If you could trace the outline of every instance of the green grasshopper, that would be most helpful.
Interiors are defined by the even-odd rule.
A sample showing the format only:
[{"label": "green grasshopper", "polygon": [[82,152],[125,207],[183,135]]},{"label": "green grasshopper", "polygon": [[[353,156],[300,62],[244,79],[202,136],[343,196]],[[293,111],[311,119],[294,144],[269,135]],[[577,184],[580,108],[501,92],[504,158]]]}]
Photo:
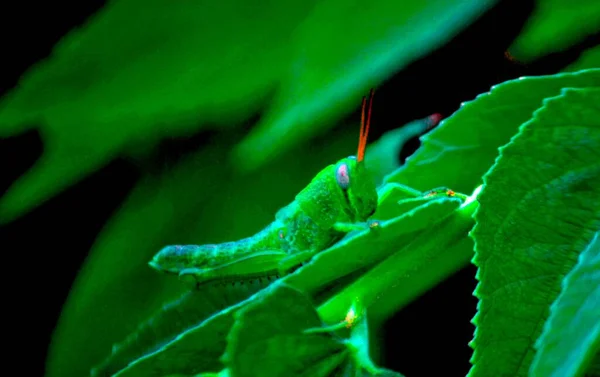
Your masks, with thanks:
[{"label": "green grasshopper", "polygon": [[178,275],[182,278],[190,279],[197,287],[203,284],[218,282],[223,283],[277,278],[290,272],[301,265],[345,236],[350,231],[375,227],[379,223],[366,221],[377,209],[378,198],[375,183],[371,178],[364,164],[365,151],[370,124],[373,94],[371,89],[369,101],[368,114],[365,121],[366,97],[362,101],[361,124],[357,155],[344,158],[320,171],[307,187],[300,192],[291,203],[278,211],[273,222],[253,236],[235,242],[207,245],[171,245],[160,250],[148,264],[159,271]]}]

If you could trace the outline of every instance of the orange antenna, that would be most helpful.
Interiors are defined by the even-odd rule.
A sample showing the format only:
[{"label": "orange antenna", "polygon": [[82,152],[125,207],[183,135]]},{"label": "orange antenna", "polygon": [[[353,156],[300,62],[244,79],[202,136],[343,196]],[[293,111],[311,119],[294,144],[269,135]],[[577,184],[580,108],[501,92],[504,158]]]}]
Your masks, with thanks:
[{"label": "orange antenna", "polygon": [[359,142],[357,156],[357,162],[361,162],[364,158],[367,141],[370,125],[371,116],[372,108],[372,102],[375,90],[371,89],[370,93],[368,113],[367,115],[366,122],[365,121],[366,97],[363,97],[362,103],[361,120],[361,125],[359,138]]}]

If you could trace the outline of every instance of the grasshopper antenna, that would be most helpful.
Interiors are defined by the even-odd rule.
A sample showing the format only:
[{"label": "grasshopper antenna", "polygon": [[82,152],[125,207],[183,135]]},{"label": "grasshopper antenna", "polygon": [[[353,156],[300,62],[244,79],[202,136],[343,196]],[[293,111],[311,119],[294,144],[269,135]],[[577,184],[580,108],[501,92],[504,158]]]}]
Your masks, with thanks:
[{"label": "grasshopper antenna", "polygon": [[357,156],[357,162],[361,162],[364,158],[368,135],[370,126],[371,115],[372,109],[372,103],[374,94],[374,90],[371,88],[370,92],[368,112],[366,122],[365,121],[366,97],[363,97],[362,103],[361,120],[361,125],[359,138],[359,142]]}]

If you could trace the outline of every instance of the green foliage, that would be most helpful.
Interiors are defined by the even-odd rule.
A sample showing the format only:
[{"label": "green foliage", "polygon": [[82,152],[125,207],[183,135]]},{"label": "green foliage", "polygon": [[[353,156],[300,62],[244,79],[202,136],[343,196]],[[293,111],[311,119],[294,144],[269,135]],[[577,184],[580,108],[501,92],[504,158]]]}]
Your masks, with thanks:
[{"label": "green foliage", "polygon": [[[369,145],[366,150],[365,161],[370,173],[377,184],[381,183],[387,174],[398,169],[401,165],[398,160],[402,148],[408,140],[417,136],[421,136],[439,120],[432,120],[430,115],[430,117],[413,121],[399,128],[384,133],[378,141]],[[381,213],[377,216],[381,220]]]},{"label": "green foliage", "polygon": [[355,325],[348,340],[333,333],[338,328],[323,328],[321,320],[308,297],[301,292],[286,285],[281,281],[260,292],[251,299],[235,305],[204,320],[198,325],[184,332],[170,343],[154,352],[135,361],[116,375],[120,377],[177,375],[190,376],[200,373],[214,375],[222,368],[227,368],[227,376],[287,376],[291,374],[307,376],[362,376],[381,375],[402,377],[400,374],[375,367],[368,358],[368,337],[364,317]]},{"label": "green foliage", "polygon": [[[366,162],[379,185],[375,228],[355,231],[276,283],[259,279],[246,284],[214,285],[191,291],[174,277],[157,275],[146,263],[166,243],[212,243],[246,237],[271,221],[276,210],[289,202],[322,167],[356,151],[357,134],[332,128],[339,119],[353,110],[361,94],[444,43],[497,1],[382,1],[368,2],[326,1],[242,4],[238,1],[210,2],[113,1],[56,45],[51,57],[26,72],[16,89],[0,99],[0,138],[19,133],[38,121],[45,148],[42,158],[0,199],[0,222],[9,222],[120,155],[144,162],[164,138],[188,136],[203,130],[217,130],[206,147],[190,153],[162,171],[142,171],[142,179],[100,234],[71,291],[49,349],[47,376],[84,376],[93,365],[93,376],[157,376],[238,377],[262,376],[401,377],[397,372],[378,368],[371,359],[374,345],[368,331],[471,261],[478,267],[476,295],[479,299],[470,376],[563,376],[600,375],[598,234],[600,230],[600,71],[595,46],[560,74],[509,80],[468,102],[421,140],[423,146],[401,167],[395,157],[408,138],[426,132],[424,119],[387,134],[368,148]],[[564,0],[539,1],[536,12],[510,50],[518,59],[527,60],[564,49],[589,35],[600,21],[600,7],[591,0],[574,7]],[[263,115],[249,134],[241,126],[260,111]]]},{"label": "green foliage", "polygon": [[[197,357],[194,361],[194,368],[205,368],[209,370],[214,366],[220,349],[224,349],[224,344],[208,343],[208,340],[218,341],[216,333],[228,330],[231,325],[227,320],[228,316],[221,316],[213,320],[212,316],[247,298],[266,286],[258,283],[251,286],[237,287],[220,286],[200,291],[187,291],[181,297],[166,305],[148,320],[140,325],[138,329],[121,343],[114,346],[111,355],[100,365],[93,370],[92,375],[112,375],[128,365],[133,360],[140,359],[134,363],[133,368],[127,368],[120,374],[129,375],[133,371],[142,375],[162,372],[152,364],[154,357],[160,357],[168,360],[167,367],[174,369],[181,354],[193,354]],[[180,334],[191,328],[195,328],[191,336],[180,336],[174,348],[167,344]],[[203,340],[203,353],[198,347],[198,338]],[[192,368],[184,358],[182,368]],[[210,323],[217,321],[209,326],[203,325],[205,320]],[[159,356],[143,357],[145,355],[154,353]],[[161,370],[166,373],[171,370]],[[171,359],[169,355],[176,355]]]},{"label": "green foliage", "polygon": [[562,291],[551,307],[551,315],[545,324],[543,332],[535,344],[537,353],[531,366],[531,374],[536,375],[561,376],[566,377],[580,375],[600,349],[600,322],[599,318],[600,308],[600,233],[596,233],[587,247],[579,256],[577,265],[567,274],[562,283]]},{"label": "green foliage", "polygon": [[[443,122],[441,126],[422,137],[422,146],[411,158],[420,161],[407,164],[386,178],[386,182],[399,182],[423,191],[440,186],[447,186],[462,192],[470,192],[481,183],[481,178],[492,165],[497,156],[497,149],[508,142],[517,131],[520,125],[530,119],[532,113],[542,105],[543,99],[558,94],[563,87],[584,87],[600,85],[600,72],[585,73],[567,73],[551,76],[518,78],[493,87],[490,92],[479,95],[475,100],[464,103],[458,111]],[[424,170],[435,170],[437,174],[423,174]]]},{"label": "green foliage", "polygon": [[[163,137],[187,135],[202,128],[232,128],[265,107],[267,99],[271,104],[257,127],[235,148],[231,157],[237,168],[257,168],[278,154],[330,128],[335,120],[350,111],[368,88],[444,43],[497,1],[493,0],[378,1],[374,2],[332,0],[240,3],[236,0],[180,2],[154,1],[113,1],[91,18],[85,26],[72,32],[57,45],[49,59],[37,65],[24,75],[17,88],[0,101],[0,137],[18,133],[35,122],[41,122],[41,132],[45,145],[44,155],[28,173],[16,181],[0,202],[0,222],[12,220],[105,164],[117,154],[143,155]],[[430,28],[433,13],[437,14],[435,28]]]},{"label": "green foliage", "polygon": [[[232,377],[269,376],[284,376],[291,375],[320,377],[330,375],[344,363],[348,363],[349,351],[342,341],[326,333],[305,333],[304,330],[321,327],[321,321],[308,298],[298,291],[277,283],[269,288],[270,292],[246,306],[235,315],[236,321],[229,334],[227,348],[222,358]],[[283,317],[280,313],[286,313]]]},{"label": "green foliage", "polygon": [[598,32],[598,26],[600,22],[600,4],[594,0],[580,0],[575,4],[568,0],[537,0],[535,9],[523,31],[510,48],[512,54],[518,59],[524,61],[530,61],[546,54],[563,50],[580,41],[589,35]]},{"label": "green foliage", "polygon": [[[239,304],[217,312],[210,316],[188,316],[192,321],[193,326],[181,327],[178,332],[173,332],[169,335],[173,338],[152,352],[138,355],[139,358],[132,358],[127,361],[135,360],[129,365],[125,364],[121,365],[114,363],[114,357],[104,364],[104,368],[95,370],[96,375],[110,375],[116,372],[119,377],[148,376],[160,376],[172,374],[192,375],[196,373],[213,371],[218,372],[223,366],[219,359],[227,345],[226,336],[234,322],[234,313],[242,306]],[[186,309],[176,301],[173,306],[179,309]],[[158,329],[160,324],[150,322],[151,326]],[[118,351],[112,355],[124,356]],[[196,298],[195,302],[204,303]],[[140,333],[134,335],[139,339]],[[188,311],[179,310],[184,313]]]},{"label": "green foliage", "polygon": [[600,46],[596,46],[587,50],[583,52],[578,60],[572,64],[567,67],[564,71],[570,71],[572,72],[585,69],[594,68],[600,68]]},{"label": "green foliage", "polygon": [[[575,265],[577,258],[600,226],[600,88],[564,88],[558,96],[548,98],[529,122],[524,123],[509,144],[501,148],[497,162],[484,178],[485,184],[479,199],[480,205],[472,235],[476,241],[474,262],[479,268],[477,276],[480,282],[474,294],[479,298],[478,313],[474,319],[477,328],[473,342],[474,347],[472,376],[504,375],[526,376],[534,355],[533,344],[540,334],[550,306],[559,294],[562,279]],[[592,81],[594,72],[585,72],[581,75]]]},{"label": "green foliage", "polygon": [[[388,73],[396,71],[450,39],[468,22],[496,3],[496,0],[463,1],[459,0],[401,1],[379,1],[375,2],[331,0],[319,2],[296,35],[293,42],[297,47],[293,53],[293,67],[282,80],[283,88],[275,98],[273,104],[261,122],[235,150],[235,156],[244,162],[245,168],[251,169],[293,144],[323,130],[344,109],[351,109],[363,94],[375,83],[384,80]],[[431,27],[432,15],[435,15],[435,27]],[[320,119],[319,125],[315,123],[314,119]],[[335,101],[336,107],[328,106]]]}]

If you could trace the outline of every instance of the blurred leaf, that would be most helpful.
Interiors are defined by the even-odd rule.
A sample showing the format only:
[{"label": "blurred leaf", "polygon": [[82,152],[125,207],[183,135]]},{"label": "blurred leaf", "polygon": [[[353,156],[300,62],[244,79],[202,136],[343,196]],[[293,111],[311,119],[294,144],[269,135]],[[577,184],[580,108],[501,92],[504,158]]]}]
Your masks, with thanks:
[{"label": "blurred leaf", "polygon": [[[192,375],[197,373],[213,371],[218,373],[224,366],[220,359],[226,348],[227,342],[226,338],[234,322],[234,313],[248,303],[246,301],[242,301],[237,304],[217,312],[212,316],[196,316],[193,325],[186,328],[180,328],[178,332],[174,332],[168,342],[162,347],[136,360],[132,357],[130,365],[115,375],[119,377],[150,377],[154,376],[159,377],[171,375]],[[176,304],[184,314],[188,309]],[[195,304],[200,306],[204,303],[200,300],[195,300]],[[198,293],[188,293],[188,295],[198,295]],[[107,376],[112,375],[108,373],[102,373]]]},{"label": "blurred leaf", "polygon": [[596,233],[590,244],[579,256],[577,265],[567,275],[562,283],[562,291],[551,307],[551,314],[545,324],[543,332],[536,342],[535,346],[537,350],[534,360],[531,366],[530,374],[536,376],[572,377],[582,375],[590,361],[600,349],[600,233]]},{"label": "blurred leaf", "polygon": [[362,377],[369,377],[373,376],[384,377],[404,377],[403,375],[397,372],[382,368],[380,369],[379,369],[378,373],[372,373],[368,371],[364,370],[362,372]]},{"label": "blurred leaf", "polygon": [[520,125],[531,118],[532,113],[541,106],[544,98],[559,94],[562,87],[587,87],[600,86],[600,68],[573,73],[566,73],[550,76],[526,77],[508,81],[492,87],[490,92],[479,95],[476,99],[462,104],[460,109],[429,133],[421,138],[422,146],[416,153],[407,160],[405,165],[385,178],[385,182],[395,182],[409,185],[414,188],[423,191],[442,186],[446,186],[460,192],[469,193],[481,184],[481,177],[493,165],[498,153],[498,148],[510,141],[511,137],[516,134]]},{"label": "blurred leaf", "polygon": [[183,2],[122,0],[109,2],[83,28],[74,30],[56,46],[50,58],[38,64],[24,75],[16,89],[6,95],[0,103],[0,136],[12,135],[39,121],[45,145],[45,153],[38,165],[14,184],[0,203],[0,219],[5,222],[37,205],[108,161],[118,153],[126,153],[132,144],[152,145],[166,135],[185,135],[209,124],[220,127],[231,125],[247,118],[258,110],[289,64],[290,46],[288,42],[297,26],[311,11],[314,3],[303,1],[280,3],[275,1],[244,3],[228,0],[216,2],[207,1]]},{"label": "blurred leaf", "polygon": [[497,0],[435,0],[375,1],[371,2],[357,1],[328,0],[319,2],[297,30],[291,41],[293,49],[289,68],[282,77],[280,90],[276,94],[272,104],[258,125],[234,151],[235,160],[244,162],[239,168],[254,169],[293,145],[323,131],[332,125],[334,120],[353,109],[370,87],[375,86],[410,63],[444,44],[494,4]]},{"label": "blurred leaf", "polygon": [[586,372],[585,377],[600,377],[600,351],[599,351],[591,362]]},{"label": "blurred leaf", "polygon": [[390,183],[379,187],[377,191],[378,193],[378,205],[376,211],[371,219],[384,220],[390,220],[412,211],[418,207],[429,202],[433,199],[438,199],[438,196],[428,197],[423,193],[404,185],[394,183]]},{"label": "blurred leaf", "polygon": [[575,265],[577,258],[600,227],[600,102],[600,88],[576,89],[564,88],[559,95],[545,100],[542,108],[534,113],[532,120],[522,125],[518,134],[505,146],[500,149],[500,156],[494,166],[484,177],[485,185],[479,198],[480,208],[476,214],[476,225],[472,232],[475,242],[476,255],[472,262],[478,267],[477,276],[479,283],[474,293],[479,300],[478,311],[473,320],[476,330],[471,346],[474,350],[469,376],[527,376],[533,356],[533,344],[540,334],[551,304],[558,295],[563,277]]},{"label": "blurred leaf", "polygon": [[568,0],[537,0],[536,8],[519,36],[509,49],[512,55],[522,62],[529,62],[537,58],[550,53],[561,51],[579,42],[589,35],[599,31],[600,19],[600,3],[596,0],[579,0],[575,3]]},{"label": "blurred leaf", "polygon": [[365,155],[365,163],[377,185],[380,185],[386,175],[391,173],[400,167],[400,153],[404,145],[412,138],[421,135],[438,124],[441,117],[438,113],[428,117],[410,122],[396,129],[386,132],[377,140],[370,144],[367,148]]},{"label": "blurred leaf", "polygon": [[[184,240],[192,238],[190,224],[195,213],[218,191],[220,183],[229,179],[229,171],[206,161],[219,162],[219,141],[214,139],[216,143],[182,162],[161,177],[148,176],[141,180],[120,209],[106,225],[98,237],[75,281],[65,304],[49,348],[47,376],[77,376],[88,372],[92,365],[99,363],[109,352],[112,343],[123,340],[126,335],[135,331],[138,324],[160,309],[164,303],[181,294],[182,286],[178,282],[156,274],[147,264],[153,254],[171,238]],[[198,182],[213,182],[204,185]],[[95,342],[88,342],[91,337]]]},{"label": "blurred leaf", "polygon": [[596,46],[585,51],[580,55],[579,59],[572,64],[567,67],[562,71],[569,72],[574,72],[580,70],[592,68],[600,68],[600,46]]},{"label": "blurred leaf", "polygon": [[[415,1],[399,3],[386,0],[371,3],[330,0],[323,2],[274,2],[202,1],[173,3],[160,0],[145,1],[111,1],[83,27],[67,35],[55,48],[50,58],[38,64],[24,75],[17,88],[0,100],[0,137],[17,133],[41,121],[41,132],[46,148],[41,159],[32,169],[13,184],[0,203],[0,222],[7,222],[36,206],[104,164],[118,153],[126,153],[134,146],[150,147],[166,135],[186,135],[202,127],[226,127],[240,122],[259,110],[271,92],[276,91],[274,102],[261,124],[237,149],[235,165],[257,167],[270,157],[325,129],[324,120],[333,121],[353,107],[355,99],[369,87],[445,42],[497,0]],[[431,16],[436,13],[436,28],[431,28]]]},{"label": "blurred leaf", "polygon": [[[130,362],[149,354],[121,374],[128,376],[132,375],[145,376],[155,375],[161,377],[163,372],[178,371],[189,374],[209,370],[221,370],[218,360],[220,353],[214,354],[221,343],[224,350],[224,337],[233,321],[228,325],[226,320],[219,319],[217,324],[206,325],[205,319],[244,300],[266,286],[260,282],[239,286],[209,286],[202,290],[193,290],[185,292],[180,298],[164,306],[160,311],[145,322],[124,341],[114,346],[111,355],[100,365],[93,369],[92,376],[110,376],[127,366]],[[201,329],[194,334],[207,341],[199,344],[196,338],[179,339],[175,347],[170,347],[169,342],[185,331],[197,326]],[[162,368],[147,360],[158,356],[168,365]],[[223,341],[219,344],[220,338],[212,335],[223,332]],[[194,351],[188,353],[190,340]],[[194,357],[194,363],[189,363],[189,357]],[[180,356],[185,354],[184,361]],[[204,343],[211,341],[209,345]]]}]

